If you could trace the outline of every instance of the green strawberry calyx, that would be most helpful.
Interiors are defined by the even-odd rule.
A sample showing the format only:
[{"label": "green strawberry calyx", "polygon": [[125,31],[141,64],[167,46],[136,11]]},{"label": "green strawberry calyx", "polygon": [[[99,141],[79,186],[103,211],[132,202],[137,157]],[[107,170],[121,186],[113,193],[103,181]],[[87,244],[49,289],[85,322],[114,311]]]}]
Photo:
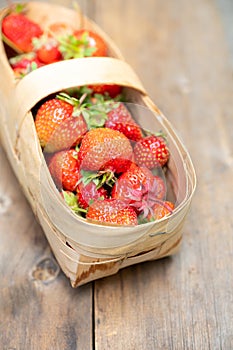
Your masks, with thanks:
[{"label": "green strawberry calyx", "polygon": [[78,99],[67,94],[63,92],[62,92],[55,97],[66,102],[70,104],[74,107],[72,115],[74,117],[79,117],[81,114],[85,120],[86,123],[89,130],[93,128],[103,127],[107,118],[107,115],[104,108],[103,109],[101,104],[97,106],[93,105],[89,102],[85,103],[84,102],[87,96],[87,93],[85,93]]},{"label": "green strawberry calyx", "polygon": [[63,189],[62,194],[66,204],[70,207],[71,210],[78,214],[82,214],[80,213],[86,214],[87,210],[84,209],[79,207],[77,198],[73,192],[65,191]]},{"label": "green strawberry calyx", "polygon": [[98,99],[98,103],[92,104],[89,106],[87,114],[86,115],[84,111],[84,117],[90,129],[99,127],[103,127],[105,123],[108,118],[108,114],[114,107],[115,109],[117,104],[118,106],[118,102],[108,101],[104,100],[103,95],[102,97]]},{"label": "green strawberry calyx", "polygon": [[102,95],[98,95],[98,101],[97,99],[93,105],[92,101],[88,97],[88,89],[79,99],[71,96],[64,92],[59,93],[56,97],[57,98],[71,104],[74,108],[72,115],[74,117],[78,117],[82,115],[86,122],[88,129],[98,128],[103,127],[105,123],[108,118],[108,113],[113,109],[118,107],[119,103],[114,101],[115,100],[110,100],[106,101]]},{"label": "green strawberry calyx", "polygon": [[88,32],[84,32],[81,37],[82,38],[77,38],[75,35],[71,34],[66,35],[66,36],[59,38],[57,38],[59,45],[59,49],[62,55],[64,60],[76,58],[88,57],[92,56],[95,51],[96,51],[96,47],[90,47]]},{"label": "green strawberry calyx", "polygon": [[168,143],[168,139],[166,134],[165,134],[163,130],[161,130],[155,133],[147,129],[143,129],[143,132],[145,136],[153,136],[162,138],[166,144]]},{"label": "green strawberry calyx", "polygon": [[36,58],[36,54],[33,52],[28,52],[30,53],[25,53],[14,56],[10,58],[9,59],[10,64],[13,65],[14,65],[20,62],[25,59],[32,60]]},{"label": "green strawberry calyx", "polygon": [[80,179],[78,183],[81,183],[81,181],[84,185],[85,186],[91,182],[95,182],[93,183],[95,184],[97,189],[101,188],[105,184],[111,187],[113,186],[116,180],[116,178],[114,172],[110,170],[105,170],[96,172],[90,171],[82,170],[80,171],[81,175]]}]

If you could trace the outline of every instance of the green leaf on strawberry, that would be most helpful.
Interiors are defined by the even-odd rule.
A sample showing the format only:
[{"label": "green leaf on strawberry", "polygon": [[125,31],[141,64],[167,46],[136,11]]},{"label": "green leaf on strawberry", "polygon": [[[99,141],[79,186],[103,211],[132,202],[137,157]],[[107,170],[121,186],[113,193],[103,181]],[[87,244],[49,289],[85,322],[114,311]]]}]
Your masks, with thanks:
[{"label": "green leaf on strawberry", "polygon": [[65,36],[67,37],[60,38],[58,39],[59,45],[59,49],[63,56],[63,59],[67,60],[70,59],[77,58],[88,57],[92,56],[96,49],[95,47],[91,47],[89,46],[88,33],[84,32],[81,37],[82,38],[77,38],[74,34]]},{"label": "green leaf on strawberry", "polygon": [[81,176],[78,183],[82,182],[85,186],[91,182],[94,182],[97,188],[97,189],[102,187],[105,184],[111,187],[113,186],[116,180],[116,178],[114,172],[110,170],[106,170],[95,172],[96,171],[91,171],[83,170],[83,168],[80,172]]},{"label": "green leaf on strawberry", "polygon": [[76,195],[72,192],[62,190],[62,195],[66,203],[70,208],[73,211],[78,214],[83,213],[81,214],[86,214],[87,210],[86,210],[82,208],[78,205],[78,201]]},{"label": "green leaf on strawberry", "polygon": [[57,98],[67,102],[74,106],[73,115],[74,116],[78,116],[82,115],[85,120],[89,130],[93,128],[102,127],[103,127],[107,118],[107,113],[110,109],[108,105],[104,102],[97,105],[93,105],[90,101],[85,102],[84,104],[85,99],[86,101],[87,93],[85,93],[78,99],[74,98],[76,97],[72,97],[66,93],[63,92],[58,95],[57,94]]}]

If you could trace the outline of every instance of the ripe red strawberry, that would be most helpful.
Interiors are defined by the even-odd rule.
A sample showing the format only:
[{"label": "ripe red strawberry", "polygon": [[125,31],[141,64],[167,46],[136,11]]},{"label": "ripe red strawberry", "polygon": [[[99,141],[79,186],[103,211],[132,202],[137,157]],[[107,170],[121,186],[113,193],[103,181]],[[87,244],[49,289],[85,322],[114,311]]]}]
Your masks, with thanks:
[{"label": "ripe red strawberry", "polygon": [[120,103],[115,103],[113,102],[108,106],[113,108],[107,113],[107,117],[108,117],[105,123],[105,127],[111,128],[117,130],[121,132],[128,138],[133,141],[139,141],[143,136],[142,131],[140,127],[135,121],[132,116],[130,112],[125,106],[123,103],[119,102]]},{"label": "ripe red strawberry", "polygon": [[173,203],[169,201],[163,201],[161,202],[155,203],[152,209],[152,211],[150,211],[147,217],[148,221],[152,221],[161,219],[162,218],[171,214],[174,209],[174,203]]},{"label": "ripe red strawberry", "polygon": [[9,59],[10,64],[13,69],[16,68],[27,69],[29,64],[32,64],[34,61],[37,65],[41,66],[42,64],[38,59],[35,53],[33,52],[15,56]]},{"label": "ripe red strawberry", "polygon": [[43,36],[39,38],[35,38],[33,41],[34,49],[36,51],[37,57],[39,60],[45,64],[48,64],[56,62],[61,60],[62,58],[61,52],[59,51],[58,44],[57,40],[48,36],[49,35],[43,35]]},{"label": "ripe red strawberry", "polygon": [[37,55],[39,60],[45,64],[48,64],[60,61],[62,58],[61,54],[56,45],[54,45],[50,42],[41,47],[37,50]]},{"label": "ripe red strawberry", "polygon": [[88,219],[95,222],[95,221],[103,224],[126,225],[137,225],[137,215],[135,211],[132,207],[127,206],[122,202],[118,200],[112,199],[106,199],[104,200],[96,200],[89,206],[86,217]]},{"label": "ripe red strawberry", "polygon": [[114,98],[120,94],[122,90],[122,87],[116,84],[101,84],[97,85],[90,85],[87,87],[91,89],[93,94],[97,94],[106,95],[111,96],[109,97]]},{"label": "ripe red strawberry", "polygon": [[153,183],[148,193],[148,199],[146,199],[152,203],[153,203],[153,201],[158,199],[161,200],[165,198],[166,196],[166,192],[167,190],[165,181],[162,177],[158,176],[154,176]]},{"label": "ripe red strawberry", "polygon": [[104,164],[103,168],[113,173],[119,174],[124,172],[128,170],[130,167],[132,163],[131,156],[129,159],[122,157],[116,157],[115,159],[111,159]]},{"label": "ripe red strawberry", "polygon": [[169,159],[170,153],[166,143],[163,137],[161,136],[152,135],[144,138],[140,140],[135,144],[134,149],[135,162],[140,166],[144,166],[150,169],[161,166],[161,167],[165,165]]},{"label": "ripe red strawberry", "polygon": [[154,176],[152,172],[147,168],[143,167],[139,167],[134,164],[127,171],[121,175],[115,183],[112,190],[112,198],[118,199],[133,206],[138,212],[143,211],[154,205],[156,200],[164,198],[166,191],[166,187],[163,179],[157,176]]},{"label": "ripe red strawberry", "polygon": [[114,171],[120,172],[126,168],[131,164],[132,155],[133,151],[130,142],[125,135],[118,131],[107,128],[95,128],[97,129],[92,129],[85,134],[82,140],[78,156],[80,163],[80,169],[96,171],[109,168]]},{"label": "ripe red strawberry", "polygon": [[35,53],[33,52],[32,52],[16,56],[11,58],[10,59],[9,61],[11,66],[14,71],[15,75],[19,77],[22,77],[31,72],[31,71],[40,67],[43,66],[43,63],[39,61]]},{"label": "ripe red strawberry", "polygon": [[62,58],[60,51],[59,51],[57,46],[50,45],[50,43],[48,43],[37,50],[37,55],[39,60],[45,64],[48,64],[60,61]]},{"label": "ripe red strawberry", "polygon": [[41,36],[43,32],[39,25],[28,18],[22,13],[12,12],[3,19],[2,24],[2,31],[4,35],[4,40],[8,43],[12,43],[16,48],[20,52],[29,52],[33,50],[32,40],[33,38]]},{"label": "ripe red strawberry", "polygon": [[88,29],[79,29],[74,32],[74,36],[78,39],[81,40],[85,39],[88,43],[88,48],[93,49],[91,56],[107,56],[108,49],[106,44],[102,37],[100,37],[97,33],[92,31]]},{"label": "ripe red strawberry", "polygon": [[42,147],[45,147],[45,151],[50,153],[64,149],[67,149],[74,145],[79,143],[87,130],[87,125],[82,115],[82,111],[79,100],[69,98],[69,96],[65,94],[61,94],[56,98],[51,99],[43,103],[37,112],[35,119],[35,127]]},{"label": "ripe red strawberry", "polygon": [[93,56],[107,56],[108,49],[106,44],[104,40],[96,33],[90,30],[86,29],[81,29],[79,30],[75,30],[72,35],[68,35],[59,39],[59,44],[60,42],[59,48],[65,60],[67,59],[78,58]]},{"label": "ripe red strawberry", "polygon": [[52,177],[55,183],[59,189],[63,189],[71,192],[75,190],[80,176],[79,169],[79,164],[77,158],[78,151],[71,149],[70,150],[66,150],[55,153],[50,159],[48,165],[49,170]]},{"label": "ripe red strawberry", "polygon": [[85,185],[82,182],[78,184],[78,185],[76,189],[78,202],[80,207],[87,209],[91,201],[96,200],[100,198],[108,198],[108,194],[107,190],[103,187],[97,188],[96,184],[92,181]]}]

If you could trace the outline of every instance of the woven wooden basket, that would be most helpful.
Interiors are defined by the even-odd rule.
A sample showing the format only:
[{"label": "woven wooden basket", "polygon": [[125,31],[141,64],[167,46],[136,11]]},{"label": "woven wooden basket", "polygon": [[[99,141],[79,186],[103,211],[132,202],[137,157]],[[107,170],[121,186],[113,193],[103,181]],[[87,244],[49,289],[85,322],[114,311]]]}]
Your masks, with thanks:
[{"label": "woven wooden basket", "polygon": [[[93,280],[117,273],[119,269],[141,262],[161,258],[175,253],[180,245],[182,237],[182,229],[185,218],[188,212],[196,184],[195,172],[189,154],[168,121],[150,99],[142,84],[133,70],[125,61],[118,49],[109,37],[92,21],[84,17],[84,24],[86,28],[93,29],[101,35],[108,44],[109,52],[109,57],[82,58],[63,61],[42,67],[32,72],[17,82],[10,66],[3,42],[0,43],[0,74],[1,78],[0,105],[0,125],[1,141],[16,175],[35,214],[44,231],[49,243],[58,262],[64,272],[70,280],[73,288]],[[155,132],[161,129],[167,134],[171,154],[166,175],[169,190],[176,203],[176,207],[173,214],[158,221],[131,227],[122,227],[98,225],[90,223],[74,214],[66,205],[59,194],[49,173],[38,139],[31,110],[39,101],[53,93],[61,91],[67,88],[98,83],[107,84],[115,83],[124,86],[124,93],[129,101],[145,112],[139,117],[138,122],[145,128]],[[29,2],[28,7],[28,16],[44,27],[54,22],[61,22],[74,23],[75,27],[79,27],[80,16],[73,10],[59,6],[46,3]],[[3,9],[0,14],[2,19],[7,13],[9,9]]]}]

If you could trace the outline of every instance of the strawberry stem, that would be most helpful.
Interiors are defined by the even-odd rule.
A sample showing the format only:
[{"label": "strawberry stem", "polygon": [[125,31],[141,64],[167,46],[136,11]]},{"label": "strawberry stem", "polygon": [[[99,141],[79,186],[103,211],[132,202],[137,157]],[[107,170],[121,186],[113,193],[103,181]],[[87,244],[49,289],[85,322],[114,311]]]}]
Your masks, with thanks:
[{"label": "strawberry stem", "polygon": [[57,99],[62,100],[72,105],[73,106],[79,106],[80,104],[80,100],[76,99],[77,98],[72,97],[69,95],[63,92],[59,93],[56,97]]}]

